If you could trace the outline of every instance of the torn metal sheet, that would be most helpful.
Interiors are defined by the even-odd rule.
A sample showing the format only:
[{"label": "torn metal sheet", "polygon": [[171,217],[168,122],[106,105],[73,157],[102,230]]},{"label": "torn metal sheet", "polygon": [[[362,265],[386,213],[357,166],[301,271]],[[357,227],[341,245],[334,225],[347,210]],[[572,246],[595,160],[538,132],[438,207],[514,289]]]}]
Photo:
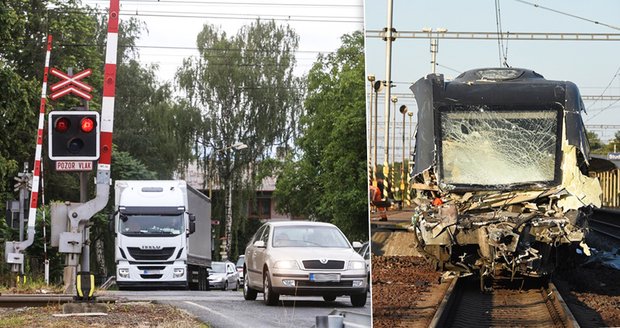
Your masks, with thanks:
[{"label": "torn metal sheet", "polygon": [[469,272],[479,272],[482,278],[499,274],[547,277],[568,247],[578,247],[587,250],[584,239],[587,232],[587,219],[591,214],[591,208],[600,206],[601,187],[598,180],[587,176],[589,150],[581,114],[583,106],[577,87],[572,82],[547,80],[531,70],[507,68],[469,70],[450,82],[445,82],[442,75],[430,75],[411,86],[418,103],[418,128],[416,137],[415,160],[411,184],[418,205],[412,221],[420,252],[436,260],[439,268]]}]

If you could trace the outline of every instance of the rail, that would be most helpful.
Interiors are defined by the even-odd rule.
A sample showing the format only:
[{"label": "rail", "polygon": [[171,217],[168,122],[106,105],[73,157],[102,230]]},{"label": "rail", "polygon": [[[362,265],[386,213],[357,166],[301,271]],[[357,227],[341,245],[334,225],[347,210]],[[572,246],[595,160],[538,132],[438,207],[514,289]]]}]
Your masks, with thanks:
[{"label": "rail", "polygon": [[481,293],[475,279],[465,278],[455,278],[445,295],[429,327],[451,327],[514,326],[579,327],[578,323],[560,294],[551,281],[546,287],[538,288],[523,288],[507,287],[506,282],[495,284],[494,289],[491,293]]}]

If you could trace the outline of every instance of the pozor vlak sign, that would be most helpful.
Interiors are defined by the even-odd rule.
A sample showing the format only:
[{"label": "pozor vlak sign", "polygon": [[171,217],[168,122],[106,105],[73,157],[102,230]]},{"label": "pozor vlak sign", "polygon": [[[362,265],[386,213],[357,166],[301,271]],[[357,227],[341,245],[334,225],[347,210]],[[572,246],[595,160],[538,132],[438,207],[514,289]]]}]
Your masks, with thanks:
[{"label": "pozor vlak sign", "polygon": [[[100,138],[99,113],[95,111],[53,111],[49,113],[48,126],[48,150],[49,158],[54,161],[94,161],[99,158]],[[80,169],[87,170],[90,168],[84,167]]]}]

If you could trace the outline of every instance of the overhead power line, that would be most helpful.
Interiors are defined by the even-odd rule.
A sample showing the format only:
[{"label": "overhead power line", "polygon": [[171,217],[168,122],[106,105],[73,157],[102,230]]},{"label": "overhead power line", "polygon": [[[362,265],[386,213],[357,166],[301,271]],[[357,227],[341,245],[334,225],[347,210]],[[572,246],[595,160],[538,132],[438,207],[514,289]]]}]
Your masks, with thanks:
[{"label": "overhead power line", "polygon": [[572,14],[564,12],[550,8],[542,6],[541,6],[537,4],[522,0],[515,0],[515,1],[526,4],[534,6],[534,7],[550,11],[581,20],[608,27],[616,30],[620,30],[620,27],[618,27],[608,24],[593,20]]},{"label": "overhead power line", "polygon": [[[199,48],[195,46],[170,46],[148,45],[119,45],[118,48],[131,48],[154,49],[163,49],[186,50],[199,50]],[[104,44],[86,43],[63,43],[56,45],[59,47],[101,47],[105,46]],[[214,48],[202,48],[210,51],[216,51],[229,52],[233,51],[256,52],[267,52],[271,50],[256,50],[248,49],[230,48],[226,49]],[[295,50],[294,53],[307,53],[318,54],[323,53],[325,54],[330,53],[334,53],[334,51],[308,50]]]},{"label": "overhead power line", "polygon": [[[265,15],[241,13],[217,13],[195,12],[184,12],[178,11],[170,12],[145,10],[147,11],[137,10],[127,10],[123,9],[118,13],[122,16],[145,17],[172,18],[217,19],[242,20],[254,20],[258,19],[279,21],[288,22],[311,22],[334,23],[352,23],[363,24],[363,17],[355,16],[340,16],[318,15],[299,15],[273,14]],[[76,8],[67,10],[50,9],[50,11],[58,13],[84,13],[103,15],[107,14],[107,11],[94,8]]]},{"label": "overhead power line", "polygon": [[[542,41],[620,41],[620,33],[555,33],[533,32],[504,32],[502,37],[507,40]],[[397,38],[426,39],[436,38],[443,39],[466,39],[495,40],[498,38],[497,32],[460,32],[448,31],[444,33],[438,33],[432,34],[421,30],[419,31],[400,31],[391,34]],[[384,38],[386,33],[381,30],[366,30],[366,38]]]},{"label": "overhead power line", "polygon": [[[364,7],[360,4],[319,3],[312,3],[290,2],[287,1],[283,2],[258,2],[214,1],[201,1],[182,0],[178,1],[162,0],[123,0],[123,3],[147,4],[168,5],[179,5],[183,4],[192,5],[222,5],[245,6],[267,6],[290,7],[330,7],[353,8]],[[109,0],[88,0],[87,2],[109,3]]]},{"label": "overhead power line", "polygon": [[[616,78],[619,76],[620,70],[620,65],[612,77],[608,84],[603,91],[600,96],[600,97],[604,97],[603,96],[608,89]],[[590,106],[591,107],[596,104],[596,102],[600,99],[596,99]]]}]

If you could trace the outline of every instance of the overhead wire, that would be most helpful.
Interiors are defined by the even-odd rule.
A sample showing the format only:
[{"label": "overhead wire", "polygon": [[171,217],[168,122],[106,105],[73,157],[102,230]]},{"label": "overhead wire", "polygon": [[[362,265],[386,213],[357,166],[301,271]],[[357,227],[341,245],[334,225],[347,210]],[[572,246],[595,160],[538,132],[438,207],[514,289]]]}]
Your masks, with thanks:
[{"label": "overhead wire", "polygon": [[[160,4],[169,5],[169,4],[174,5],[184,4],[193,5],[236,5],[251,6],[255,5],[257,6],[302,7],[341,7],[348,8],[346,7],[354,8],[363,7],[363,5],[359,4],[323,3],[325,4],[317,3],[296,3],[285,1],[287,2],[259,2],[225,1],[200,1],[182,0],[178,1],[160,0],[122,0],[126,3],[150,3],[160,5]],[[108,3],[110,0],[88,0],[84,2],[95,2]]]},{"label": "overhead wire", "polygon": [[514,0],[514,1],[534,6],[534,7],[547,10],[550,11],[567,16],[581,20],[608,27],[616,30],[620,30],[620,27],[615,26],[605,23],[597,21],[583,17],[568,13],[564,12],[554,9],[546,7],[533,3],[523,0]]},{"label": "overhead wire", "polygon": [[[504,51],[504,47],[503,32],[501,18],[501,11],[500,0],[494,0],[495,6],[496,25],[497,33],[498,46],[499,62],[500,66],[504,66],[509,67],[507,63],[507,41],[506,44],[506,51]],[[501,61],[503,57],[503,62]]]},{"label": "overhead wire", "polygon": [[595,101],[588,106],[591,107],[597,103],[600,100],[616,78],[619,76],[620,72],[620,65],[618,68],[607,85],[604,89],[599,97],[600,98],[595,99]]}]

